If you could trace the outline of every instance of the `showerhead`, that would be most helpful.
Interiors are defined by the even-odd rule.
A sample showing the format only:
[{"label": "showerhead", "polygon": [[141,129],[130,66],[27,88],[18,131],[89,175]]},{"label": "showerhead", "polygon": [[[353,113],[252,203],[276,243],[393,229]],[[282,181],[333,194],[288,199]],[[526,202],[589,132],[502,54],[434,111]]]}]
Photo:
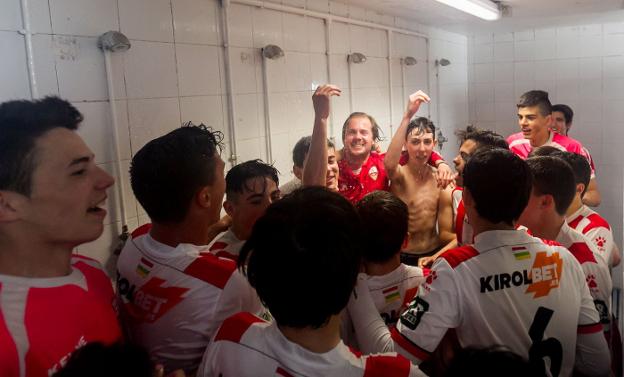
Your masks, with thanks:
[{"label": "showerhead", "polygon": [[451,64],[451,62],[447,59],[442,58],[442,59],[437,60],[435,61],[436,65],[445,66],[447,66]]},{"label": "showerhead", "polygon": [[417,64],[417,60],[413,57],[411,56],[407,56],[403,58],[402,57],[401,61],[404,65],[409,66],[411,66]]},{"label": "showerhead", "polygon": [[100,36],[98,39],[98,47],[105,51],[118,52],[122,52],[127,50],[131,47],[131,43],[125,35],[119,32],[115,31],[108,31]]},{"label": "showerhead", "polygon": [[366,62],[367,59],[365,55],[361,53],[357,52],[356,52],[349,54],[347,57],[347,61],[351,63],[358,64]]},{"label": "showerhead", "polygon": [[284,52],[279,46],[275,45],[267,45],[263,48],[262,49],[262,53],[263,57],[274,60],[280,58],[284,56]]}]

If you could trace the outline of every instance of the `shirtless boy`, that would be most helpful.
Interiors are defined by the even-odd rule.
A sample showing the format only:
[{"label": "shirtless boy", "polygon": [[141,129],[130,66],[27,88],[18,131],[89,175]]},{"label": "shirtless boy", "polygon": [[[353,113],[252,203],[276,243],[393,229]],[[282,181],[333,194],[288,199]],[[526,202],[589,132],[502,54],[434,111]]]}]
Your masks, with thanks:
[{"label": "shirtless boy", "polygon": [[[403,250],[401,255],[403,263],[415,265],[420,257],[429,256],[454,239],[452,228],[451,188],[439,189],[435,175],[436,169],[427,164],[436,144],[435,135],[435,126],[427,119],[422,117],[411,120],[412,116],[416,113],[421,103],[430,101],[428,95],[421,91],[410,95],[408,105],[400,126],[393,138],[385,157],[385,168],[392,183],[390,188],[391,192],[407,204],[409,213],[408,229],[409,237],[408,244]],[[400,164],[401,151],[404,145],[410,159],[404,166]]]}]

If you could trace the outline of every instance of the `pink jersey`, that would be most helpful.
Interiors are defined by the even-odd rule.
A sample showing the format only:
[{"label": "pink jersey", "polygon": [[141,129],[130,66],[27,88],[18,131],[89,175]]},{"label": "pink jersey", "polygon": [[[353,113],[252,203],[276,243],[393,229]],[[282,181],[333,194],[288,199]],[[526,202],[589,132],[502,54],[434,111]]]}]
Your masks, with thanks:
[{"label": "pink jersey", "polygon": [[611,268],[613,265],[614,256],[619,254],[619,249],[614,241],[613,234],[609,224],[605,219],[586,205],[582,205],[576,212],[568,217],[567,221],[570,227],[578,231],[590,240],[608,263]]},{"label": "pink jersey", "polygon": [[70,275],[56,278],[28,278],[0,275],[0,377],[48,377],[62,368],[68,360],[72,352],[90,342],[98,341],[108,344],[121,340],[121,332],[113,305],[115,301],[111,282],[97,261],[77,255],[72,255],[72,269]]},{"label": "pink jersey", "polygon": [[454,229],[456,234],[458,245],[461,246],[465,244],[470,244],[473,242],[474,232],[472,227],[468,220],[465,210],[463,200],[463,189],[460,187],[455,187],[452,192],[453,219]]},{"label": "pink jersey", "polygon": [[164,364],[166,372],[183,368],[187,373],[192,372],[198,367],[205,348],[223,320],[229,316],[240,311],[262,312],[262,307],[253,289],[238,270],[234,261],[216,256],[195,245],[181,244],[174,248],[156,241],[148,234],[139,235],[135,232],[132,239],[127,242],[119,257],[117,265],[118,271],[117,285],[124,322],[132,339],[146,348],[157,362]]},{"label": "pink jersey", "polygon": [[[461,346],[485,347],[503,344],[524,358],[548,359],[547,367],[553,372],[560,370],[563,377],[571,375],[575,361],[577,333],[595,333],[603,330],[580,265],[567,249],[559,246],[550,246],[520,230],[485,231],[477,235],[473,246],[465,246],[447,251],[434,262],[428,280],[420,287],[418,295],[403,315],[391,335],[396,348],[423,361],[433,352],[448,329],[454,328]],[[550,353],[551,347],[545,347],[546,342],[560,345],[562,353]]]},{"label": "pink jersey", "polygon": [[611,301],[612,283],[609,270],[606,261],[590,240],[589,240],[579,232],[573,229],[566,223],[564,223],[556,239],[556,241],[569,250],[580,263],[585,275],[586,281],[601,319],[601,323],[605,326],[605,331],[609,331]]},{"label": "pink jersey", "polygon": [[[563,151],[567,151],[581,155],[587,159],[591,167],[591,177],[595,179],[595,168],[593,160],[587,149],[583,147],[581,143],[574,139],[551,131],[549,138],[543,146],[551,146]],[[531,145],[529,140],[524,138],[522,132],[521,132],[510,135],[507,139],[508,144],[511,151],[523,159],[526,159],[533,148]]]},{"label": "pink jersey", "polygon": [[353,352],[341,342],[333,349],[324,353],[314,353],[288,340],[281,332],[275,323],[270,324],[249,313],[240,313],[225,320],[207,351],[196,377],[219,376],[228,377],[233,376],[242,377],[273,376],[292,377],[296,376],[353,377],[395,376],[399,377],[424,376],[422,372],[405,358],[394,353],[388,353],[370,356],[362,356]]},{"label": "pink jersey", "polygon": [[208,251],[220,257],[231,259],[237,261],[241,249],[245,242],[244,240],[239,240],[229,228],[228,230],[224,232],[219,234],[208,246]]}]

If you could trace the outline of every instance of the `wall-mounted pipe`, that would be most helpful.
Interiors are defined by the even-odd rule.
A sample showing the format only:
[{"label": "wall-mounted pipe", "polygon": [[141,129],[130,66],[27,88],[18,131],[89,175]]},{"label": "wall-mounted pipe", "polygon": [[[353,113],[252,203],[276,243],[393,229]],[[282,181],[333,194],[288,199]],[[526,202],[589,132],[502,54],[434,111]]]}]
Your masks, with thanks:
[{"label": "wall-mounted pipe", "polygon": [[349,99],[350,113],[353,113],[354,109],[353,108],[353,91],[352,68],[352,64],[360,64],[365,63],[367,59],[363,53],[355,52],[348,55],[347,54],[348,70],[348,79],[349,95]]},{"label": "wall-mounted pipe", "polygon": [[232,167],[236,165],[238,157],[237,155],[236,134],[236,110],[234,98],[232,75],[231,70],[230,47],[229,24],[229,12],[230,0],[221,0],[222,20],[223,41],[224,55],[224,66],[227,95],[228,123],[228,136],[230,151],[230,155],[228,159]]},{"label": "wall-mounted pipe", "polygon": [[387,56],[388,78],[388,82],[389,104],[389,124],[390,138],[392,138],[394,133],[393,130],[393,96],[392,83],[393,79],[392,72],[392,39],[393,35],[391,30],[387,30],[387,34],[386,32],[388,42],[387,45]]},{"label": "wall-mounted pipe", "polygon": [[279,46],[273,45],[267,45],[261,50],[262,60],[263,90],[264,98],[265,131],[266,163],[273,164],[272,149],[271,120],[270,119],[270,107],[269,90],[268,69],[267,64],[269,60],[275,60],[284,56],[284,51]]},{"label": "wall-mounted pipe", "polygon": [[27,66],[31,98],[34,99],[39,96],[35,71],[32,35],[33,35],[30,22],[30,12],[28,2],[28,0],[21,0],[21,7],[23,28],[18,32],[24,36],[27,62]]},{"label": "wall-mounted pipe", "polygon": [[[328,83],[333,83],[333,78],[331,66],[331,52],[332,54],[331,45],[331,33],[332,19],[324,19],[325,29],[326,58]],[[334,106],[330,106],[329,131],[329,137],[331,141],[335,143],[335,139],[334,116]],[[316,90],[316,88],[312,88],[312,90]],[[324,83],[318,83],[319,85]]]}]

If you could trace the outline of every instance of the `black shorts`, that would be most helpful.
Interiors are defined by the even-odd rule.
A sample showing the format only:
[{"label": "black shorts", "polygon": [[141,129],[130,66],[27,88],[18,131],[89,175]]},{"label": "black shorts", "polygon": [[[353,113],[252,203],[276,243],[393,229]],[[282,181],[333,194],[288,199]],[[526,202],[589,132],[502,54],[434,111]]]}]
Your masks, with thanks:
[{"label": "black shorts", "polygon": [[411,253],[401,252],[400,255],[401,263],[413,266],[418,266],[418,260],[423,257],[426,257],[431,256],[438,252],[441,248],[436,248],[428,252],[416,254],[415,253]]}]

